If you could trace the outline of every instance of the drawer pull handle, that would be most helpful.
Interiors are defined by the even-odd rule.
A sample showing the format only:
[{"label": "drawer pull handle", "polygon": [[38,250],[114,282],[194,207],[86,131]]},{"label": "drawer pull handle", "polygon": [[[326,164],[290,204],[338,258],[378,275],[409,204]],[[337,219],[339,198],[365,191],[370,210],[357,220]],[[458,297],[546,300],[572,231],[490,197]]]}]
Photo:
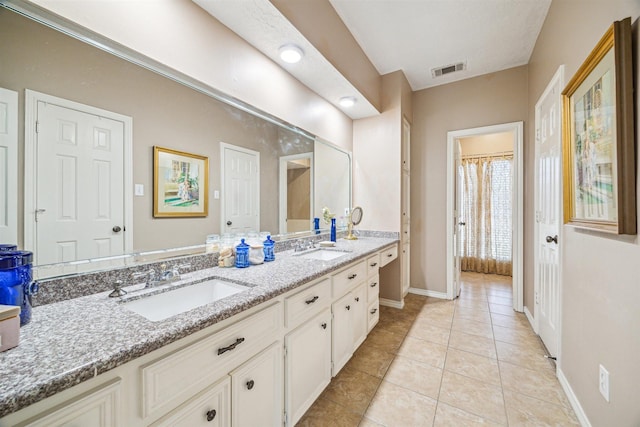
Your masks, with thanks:
[{"label": "drawer pull handle", "polygon": [[211,410],[206,413],[207,421],[209,422],[213,421],[217,414],[216,410],[214,409],[215,410]]},{"label": "drawer pull handle", "polygon": [[378,265],[378,264],[379,263],[375,262],[371,264],[370,263],[370,267],[374,267]]},{"label": "drawer pull handle", "polygon": [[311,304],[316,302],[319,298],[319,296],[314,296],[313,298],[305,301],[306,304]]},{"label": "drawer pull handle", "polygon": [[346,311],[347,309],[349,311],[351,307],[349,306],[351,305],[347,305],[346,307]]},{"label": "drawer pull handle", "polygon": [[355,301],[358,302],[359,302],[360,298],[359,297],[355,297]]},{"label": "drawer pull handle", "polygon": [[377,286],[377,282],[375,282],[371,284],[370,287],[372,287],[372,288]]},{"label": "drawer pull handle", "polygon": [[375,314],[376,313],[378,309],[377,308],[373,308],[375,309],[372,309],[370,313],[373,314]]},{"label": "drawer pull handle", "polygon": [[246,384],[248,390],[252,390],[252,388],[253,388],[255,384],[254,380],[249,380]]},{"label": "drawer pull handle", "polygon": [[355,273],[353,274],[348,276],[348,279],[351,280],[355,278],[356,276],[357,278],[357,273]]},{"label": "drawer pull handle", "polygon": [[321,325],[322,329],[326,329],[327,327],[327,323],[323,322]]},{"label": "drawer pull handle", "polygon": [[394,254],[391,253],[387,254],[387,257],[393,257],[393,255]]},{"label": "drawer pull handle", "polygon": [[228,351],[234,350],[238,345],[245,341],[245,338],[238,338],[234,343],[226,347],[220,348],[218,350],[218,355],[220,355]]}]

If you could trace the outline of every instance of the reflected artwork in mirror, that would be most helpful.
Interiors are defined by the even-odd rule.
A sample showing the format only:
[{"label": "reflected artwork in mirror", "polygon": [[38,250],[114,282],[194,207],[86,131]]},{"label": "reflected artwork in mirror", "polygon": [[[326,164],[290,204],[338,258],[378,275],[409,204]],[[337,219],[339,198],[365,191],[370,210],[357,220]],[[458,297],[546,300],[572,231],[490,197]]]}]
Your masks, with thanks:
[{"label": "reflected artwork in mirror", "polygon": [[[345,226],[351,202],[351,157],[350,153],[265,113],[231,98],[226,98],[214,89],[201,87],[179,73],[158,72],[154,60],[138,57],[136,63],[123,59],[116,46],[100,49],[90,44],[105,44],[92,41],[93,33],[88,32],[82,40],[69,36],[64,21],[46,25],[36,21],[47,21],[38,16],[27,17],[0,6],[0,37],[12,43],[0,43],[0,87],[17,92],[19,97],[18,124],[18,146],[22,147],[27,139],[39,140],[35,125],[38,116],[25,111],[25,90],[34,91],[129,117],[132,121],[130,159],[125,162],[125,172],[130,174],[130,185],[125,185],[122,196],[130,209],[130,221],[121,225],[121,229],[131,243],[122,253],[107,252],[110,257],[173,248],[194,247],[197,252],[208,234],[221,233],[220,193],[221,185],[220,145],[225,142],[261,153],[259,182],[260,204],[259,230],[275,233],[291,232],[281,226],[284,217],[281,198],[280,161],[285,156],[312,155],[313,161],[309,176],[308,209],[311,215],[302,217],[294,237],[313,228],[313,217],[320,216],[319,209],[328,205],[342,220],[340,225]],[[153,147],[157,145],[207,157],[212,171],[208,178],[208,217],[177,218],[170,221],[153,217]],[[38,252],[34,237],[37,233],[36,211],[44,208],[35,203],[27,212],[25,200],[34,198],[34,193],[25,192],[25,181],[35,181],[35,176],[26,176],[25,163],[33,164],[32,154],[19,149],[17,172],[17,244],[21,248]],[[86,249],[65,258],[64,251],[58,253],[55,262],[77,261],[102,256],[100,250]],[[28,227],[36,230],[29,236]],[[76,180],[88,179],[77,175]],[[108,231],[115,226],[109,223]]]}]

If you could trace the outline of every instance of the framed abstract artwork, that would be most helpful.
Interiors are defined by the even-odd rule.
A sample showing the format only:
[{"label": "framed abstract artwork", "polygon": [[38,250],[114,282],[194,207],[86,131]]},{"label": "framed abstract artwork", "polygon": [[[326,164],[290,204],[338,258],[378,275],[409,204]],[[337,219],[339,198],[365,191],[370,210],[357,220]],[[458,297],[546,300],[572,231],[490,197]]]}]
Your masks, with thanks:
[{"label": "framed abstract artwork", "polygon": [[563,92],[563,154],[564,176],[564,223],[577,227],[618,234],[636,234],[636,204],[633,87],[631,20],[627,18],[612,25],[570,81]]}]

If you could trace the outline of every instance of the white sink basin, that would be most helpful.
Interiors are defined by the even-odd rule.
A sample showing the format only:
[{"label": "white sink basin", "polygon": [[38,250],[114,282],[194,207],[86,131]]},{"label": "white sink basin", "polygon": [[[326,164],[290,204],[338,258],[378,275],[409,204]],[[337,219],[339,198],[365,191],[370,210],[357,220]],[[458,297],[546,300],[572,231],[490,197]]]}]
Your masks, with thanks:
[{"label": "white sink basin", "polygon": [[122,304],[128,309],[152,321],[159,321],[193,309],[222,299],[248,289],[247,287],[223,281],[216,279],[182,287],[177,289],[127,302]]},{"label": "white sink basin", "polygon": [[303,254],[299,255],[301,258],[308,259],[320,260],[324,261],[328,261],[344,256],[349,252],[337,251],[339,250],[317,249],[314,250],[310,251]]}]

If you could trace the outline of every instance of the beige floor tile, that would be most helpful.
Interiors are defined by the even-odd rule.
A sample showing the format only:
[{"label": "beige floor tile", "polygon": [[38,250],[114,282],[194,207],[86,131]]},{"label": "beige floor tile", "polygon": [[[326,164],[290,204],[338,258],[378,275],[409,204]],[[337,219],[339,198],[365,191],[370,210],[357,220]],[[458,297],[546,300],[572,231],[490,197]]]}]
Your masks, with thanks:
[{"label": "beige floor tile", "polygon": [[430,322],[424,320],[418,319],[414,323],[408,333],[408,337],[418,338],[446,346],[448,343],[450,333],[450,329],[432,325]]},{"label": "beige floor tile", "polygon": [[505,425],[503,424],[499,424],[469,413],[441,402],[439,402],[436,410],[436,414],[434,423],[434,427],[469,427],[484,426],[495,427]]},{"label": "beige floor tile", "polygon": [[544,351],[541,345],[537,346],[526,345],[524,346],[497,341],[495,343],[499,360],[527,368],[548,372],[554,370],[552,363],[544,357]]},{"label": "beige floor tile", "polygon": [[373,399],[365,415],[365,417],[377,423],[387,427],[404,426],[432,426],[436,407],[436,402],[435,400],[389,382],[384,381],[381,385]]},{"label": "beige floor tile", "polygon": [[344,406],[347,410],[361,415],[365,412],[381,381],[380,379],[371,375],[352,369],[345,367],[331,382],[322,394],[321,397]]},{"label": "beige floor tile", "polygon": [[496,325],[493,325],[493,331],[495,340],[520,345],[524,345],[528,344],[532,345],[540,342],[539,338],[532,330],[508,328]]},{"label": "beige floor tile", "polygon": [[491,316],[489,311],[485,311],[475,308],[461,306],[457,306],[455,311],[453,319],[461,318],[469,319],[484,323],[491,324]]},{"label": "beige floor tile", "polygon": [[543,371],[530,369],[520,366],[500,361],[499,365],[503,389],[507,389],[554,404],[570,407],[570,404],[558,380],[552,371]]},{"label": "beige floor tile", "polygon": [[451,372],[473,378],[480,381],[492,384],[497,386],[501,386],[500,372],[498,367],[498,363],[496,359],[489,358],[475,354],[450,348],[447,352],[445,366],[445,370]]},{"label": "beige floor tile", "polygon": [[491,313],[495,313],[500,314],[507,316],[516,316],[517,312],[514,311],[512,307],[508,305],[496,304],[490,303],[489,306]]},{"label": "beige floor tile", "polygon": [[451,325],[453,316],[453,310],[451,313],[427,312],[423,309],[417,316],[416,321],[425,322],[438,327],[450,329]]},{"label": "beige floor tile", "polygon": [[447,350],[447,347],[442,345],[423,340],[410,337],[407,337],[398,351],[398,355],[422,362],[441,369],[444,367],[445,358]]},{"label": "beige floor tile", "polygon": [[504,305],[512,307],[513,305],[513,299],[510,297],[505,297],[493,295],[488,295],[488,300],[490,304],[495,304]]},{"label": "beige floor tile", "polygon": [[375,422],[365,417],[363,417],[358,427],[384,427],[383,425]]},{"label": "beige floor tile", "polygon": [[493,339],[494,336],[492,327],[490,323],[479,322],[479,321],[462,317],[454,317],[454,320],[452,324],[452,330],[460,331],[466,333],[473,335],[481,336],[486,338]]},{"label": "beige floor tile", "polygon": [[392,353],[396,353],[402,342],[405,336],[394,334],[376,326],[369,334],[366,339],[366,342],[370,345],[385,351]]},{"label": "beige floor tile", "polygon": [[496,358],[496,353],[495,344],[493,339],[483,337],[452,330],[451,335],[450,333],[449,347],[474,353],[482,356]]},{"label": "beige floor tile", "polygon": [[509,424],[511,426],[566,426],[579,425],[572,410],[561,405],[555,405],[511,391],[505,389],[504,394]]},{"label": "beige floor tile", "polygon": [[493,325],[524,330],[528,331],[532,330],[531,326],[528,321],[524,315],[520,316],[521,315],[512,316],[514,315],[506,315],[492,312],[491,315]]},{"label": "beige floor tile", "polygon": [[442,383],[439,400],[445,403],[462,410],[499,423],[507,423],[502,392],[501,387],[496,386],[479,381],[468,377],[445,371],[443,375]]},{"label": "beige floor tile", "polygon": [[442,374],[442,370],[433,366],[407,358],[397,355],[384,378],[384,380],[434,399],[438,398]]},{"label": "beige floor tile", "polygon": [[381,378],[384,376],[395,356],[395,354],[384,351],[372,345],[365,341],[355,353],[346,366],[369,374]]},{"label": "beige floor tile", "polygon": [[376,327],[398,335],[405,336],[410,328],[413,322],[414,318],[410,318],[405,316],[392,316],[381,314],[378,323]]},{"label": "beige floor tile", "polygon": [[495,296],[507,298],[511,298],[512,297],[512,293],[511,289],[493,288],[491,288],[486,290],[487,295],[490,296]]},{"label": "beige floor tile", "polygon": [[489,307],[486,296],[483,295],[476,298],[460,298],[456,300],[456,311],[458,311],[462,308],[473,309],[485,312],[489,312]]},{"label": "beige floor tile", "polygon": [[296,425],[300,427],[357,427],[360,422],[361,416],[348,410],[344,407],[330,400],[320,397],[316,401]]}]

